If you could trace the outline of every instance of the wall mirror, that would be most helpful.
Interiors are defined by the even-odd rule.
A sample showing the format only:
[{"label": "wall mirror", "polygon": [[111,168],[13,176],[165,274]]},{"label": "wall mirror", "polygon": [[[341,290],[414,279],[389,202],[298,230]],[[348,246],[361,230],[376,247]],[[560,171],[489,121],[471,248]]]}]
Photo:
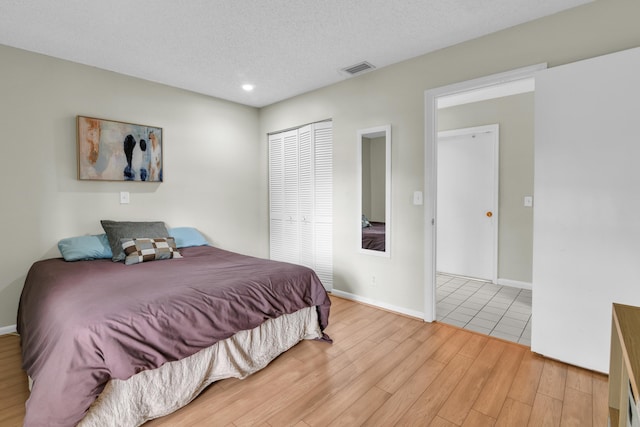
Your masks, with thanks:
[{"label": "wall mirror", "polygon": [[391,171],[391,125],[385,125],[361,130],[357,132],[359,195],[360,212],[358,226],[360,230],[358,244],[359,251],[370,254],[389,257],[390,253]]}]

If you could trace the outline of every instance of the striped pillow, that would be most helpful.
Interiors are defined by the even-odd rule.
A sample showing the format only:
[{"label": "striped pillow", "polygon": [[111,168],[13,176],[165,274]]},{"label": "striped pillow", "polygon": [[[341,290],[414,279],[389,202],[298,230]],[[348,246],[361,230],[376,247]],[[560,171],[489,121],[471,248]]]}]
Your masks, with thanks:
[{"label": "striped pillow", "polygon": [[125,254],[125,264],[128,265],[149,261],[160,260],[175,258],[182,258],[181,253],[176,249],[175,239],[171,237],[165,238],[121,238],[122,247]]}]

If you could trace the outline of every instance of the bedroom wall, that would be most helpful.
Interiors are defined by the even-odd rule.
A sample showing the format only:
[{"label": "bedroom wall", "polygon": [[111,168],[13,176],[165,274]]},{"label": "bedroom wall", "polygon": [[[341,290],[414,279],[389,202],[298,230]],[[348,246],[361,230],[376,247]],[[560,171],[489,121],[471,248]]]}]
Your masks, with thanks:
[{"label": "bedroom wall", "polygon": [[523,197],[533,195],[534,139],[534,93],[526,93],[446,108],[438,110],[438,131],[494,124],[499,124],[499,154],[500,158],[499,175],[498,277],[500,282],[507,284],[511,281],[522,282],[530,286],[532,281],[533,231],[533,209],[523,205]]},{"label": "bedroom wall", "polygon": [[[102,232],[99,219],[130,220],[163,220],[170,226],[196,226],[217,246],[252,255],[266,256],[268,237],[261,223],[265,218],[260,209],[264,199],[263,189],[258,184],[264,177],[259,170],[265,160],[258,146],[258,113],[256,109],[121,75],[0,45],[0,193],[3,199],[0,214],[0,231],[3,241],[0,265],[0,331],[15,324],[19,297],[29,266],[39,259],[60,256],[56,244],[63,237]],[[164,182],[158,184],[134,182],[83,182],[76,180],[76,114],[146,124],[164,128]],[[119,191],[130,191],[130,205],[119,205]]]},{"label": "bedroom wall", "polygon": [[[260,109],[260,136],[265,142],[266,133],[328,118],[334,119],[334,291],[412,315],[422,316],[424,296],[424,207],[411,204],[413,190],[424,190],[424,94],[426,90],[538,63],[546,62],[551,67],[640,45],[640,26],[636,25],[640,12],[640,2],[621,0],[601,0],[586,5],[368,73],[358,77]],[[357,249],[358,231],[356,225],[358,208],[356,169],[356,130],[390,123],[392,127],[392,190],[391,257],[387,259],[359,253]],[[265,160],[262,166],[263,213],[267,216],[267,169]],[[267,159],[266,142],[262,147],[262,158]],[[372,284],[371,276],[376,276],[376,283]]]},{"label": "bedroom wall", "polygon": [[371,217],[371,144],[363,142],[369,140],[364,138],[361,149],[362,149],[361,156],[362,154],[362,214],[369,218]]}]

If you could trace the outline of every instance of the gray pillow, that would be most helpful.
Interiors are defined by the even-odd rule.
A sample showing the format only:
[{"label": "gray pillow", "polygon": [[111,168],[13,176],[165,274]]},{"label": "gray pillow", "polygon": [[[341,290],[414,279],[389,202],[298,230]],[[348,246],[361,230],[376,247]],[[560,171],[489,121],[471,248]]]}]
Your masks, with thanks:
[{"label": "gray pillow", "polygon": [[106,234],[113,254],[112,259],[115,262],[125,260],[125,254],[122,248],[121,239],[150,238],[163,238],[170,237],[164,222],[154,221],[156,222],[139,222],[121,221],[101,220],[101,224]]}]

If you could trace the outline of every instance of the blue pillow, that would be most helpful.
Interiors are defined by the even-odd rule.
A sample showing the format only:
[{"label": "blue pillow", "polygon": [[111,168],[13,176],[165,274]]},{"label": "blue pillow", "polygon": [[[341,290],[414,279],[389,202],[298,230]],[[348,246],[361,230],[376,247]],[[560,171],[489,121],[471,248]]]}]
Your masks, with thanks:
[{"label": "blue pillow", "polygon": [[112,254],[106,234],[91,235],[67,238],[63,239],[58,242],[58,248],[65,261],[92,260],[97,259],[108,259],[112,258]]},{"label": "blue pillow", "polygon": [[177,227],[168,229],[169,236],[175,238],[176,248],[182,248],[194,246],[208,246],[209,244],[205,237],[198,231],[192,227]]}]

